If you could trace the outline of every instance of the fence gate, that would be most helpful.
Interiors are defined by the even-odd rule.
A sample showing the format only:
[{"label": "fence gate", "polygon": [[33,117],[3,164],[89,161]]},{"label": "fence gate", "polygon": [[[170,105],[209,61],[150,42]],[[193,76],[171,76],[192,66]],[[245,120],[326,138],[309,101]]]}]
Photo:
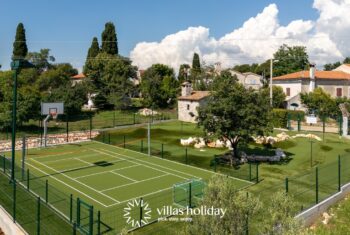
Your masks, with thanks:
[{"label": "fence gate", "polygon": [[93,225],[94,221],[93,214],[93,206],[83,201],[79,198],[77,198],[77,215],[76,213],[77,218],[76,220],[77,228],[84,234],[89,235],[93,235]]}]

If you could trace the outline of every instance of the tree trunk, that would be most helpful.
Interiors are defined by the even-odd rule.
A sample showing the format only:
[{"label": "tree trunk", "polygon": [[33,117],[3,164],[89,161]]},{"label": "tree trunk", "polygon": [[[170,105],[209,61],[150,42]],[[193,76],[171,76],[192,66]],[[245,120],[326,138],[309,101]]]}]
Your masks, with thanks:
[{"label": "tree trunk", "polygon": [[238,147],[238,138],[235,138],[235,140],[231,142],[231,145],[232,149],[230,161],[231,167],[233,166],[234,160],[235,158],[239,158],[238,150],[237,145]]}]

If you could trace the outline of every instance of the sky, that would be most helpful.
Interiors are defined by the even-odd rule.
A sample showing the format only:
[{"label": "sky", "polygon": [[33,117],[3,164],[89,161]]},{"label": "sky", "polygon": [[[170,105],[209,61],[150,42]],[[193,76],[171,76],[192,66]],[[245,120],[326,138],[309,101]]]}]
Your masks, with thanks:
[{"label": "sky", "polygon": [[271,57],[281,44],[298,45],[306,46],[311,60],[319,65],[330,62],[334,62],[350,55],[350,48],[346,43],[350,38],[350,17],[346,17],[350,11],[350,0],[244,0],[108,0],[100,1],[84,0],[55,0],[35,0],[31,1],[19,0],[14,1],[6,0],[0,0],[0,62],[3,70],[9,68],[16,27],[19,22],[24,23],[29,51],[38,51],[42,48],[49,48],[57,62],[68,62],[80,70],[84,64],[87,52],[93,37],[97,36],[100,40],[105,22],[112,21],[116,27],[120,54],[130,57],[135,65],[142,69],[146,68],[155,63],[164,63],[177,69],[181,63],[190,63],[194,52],[199,53],[202,61],[209,65],[220,61],[224,68],[243,63],[262,62]]}]

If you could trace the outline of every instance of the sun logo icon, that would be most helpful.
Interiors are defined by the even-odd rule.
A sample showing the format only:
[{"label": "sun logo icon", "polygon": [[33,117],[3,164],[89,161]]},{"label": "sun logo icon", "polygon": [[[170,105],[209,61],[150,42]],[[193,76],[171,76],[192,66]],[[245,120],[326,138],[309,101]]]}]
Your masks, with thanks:
[{"label": "sun logo icon", "polygon": [[[148,203],[143,201],[143,199],[135,199],[130,201],[129,201],[124,209],[124,217],[126,220],[127,224],[130,224],[133,228],[142,226],[149,223],[149,221],[151,218],[151,213],[152,211]],[[137,213],[132,213],[132,211],[137,211]],[[132,215],[132,214],[136,214],[137,215]]]}]

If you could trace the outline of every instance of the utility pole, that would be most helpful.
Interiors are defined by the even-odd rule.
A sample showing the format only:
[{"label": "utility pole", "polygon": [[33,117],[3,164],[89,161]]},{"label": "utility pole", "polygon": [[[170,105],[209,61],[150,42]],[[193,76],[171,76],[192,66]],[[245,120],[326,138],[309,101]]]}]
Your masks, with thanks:
[{"label": "utility pole", "polygon": [[273,77],[273,59],[270,59],[270,106],[273,107],[273,87],[272,89],[273,83],[272,81]]}]

